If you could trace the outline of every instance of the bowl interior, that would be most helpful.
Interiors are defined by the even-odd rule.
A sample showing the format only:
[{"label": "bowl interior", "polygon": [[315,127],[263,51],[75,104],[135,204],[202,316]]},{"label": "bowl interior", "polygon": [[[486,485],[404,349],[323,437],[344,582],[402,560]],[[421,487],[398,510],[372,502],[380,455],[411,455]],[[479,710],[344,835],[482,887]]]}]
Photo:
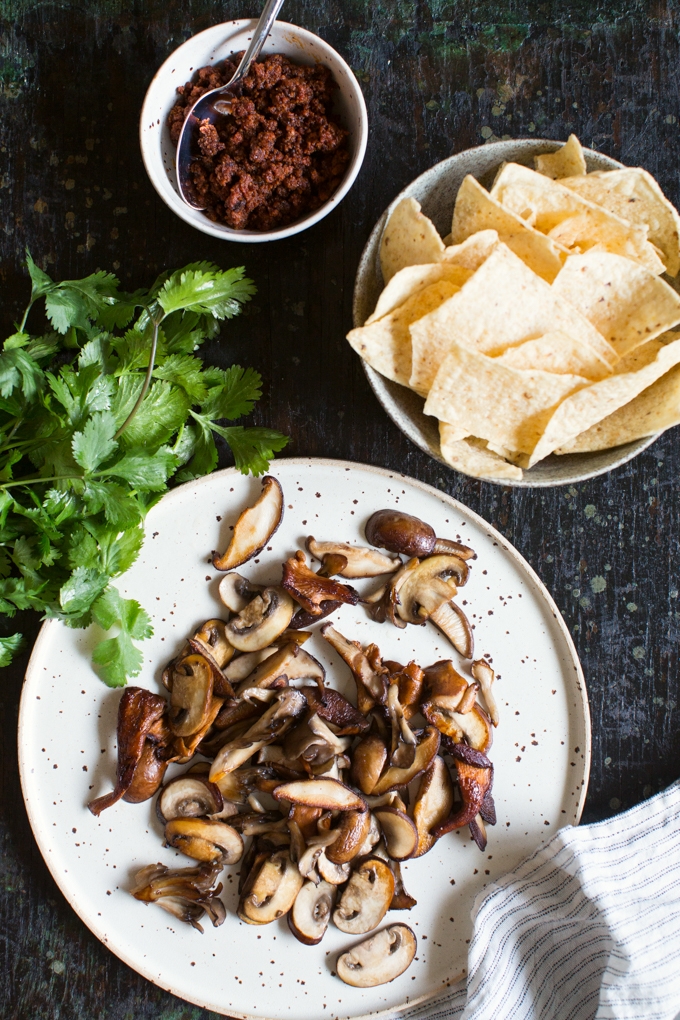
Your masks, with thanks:
[{"label": "bowl interior", "polygon": [[192,37],[174,51],[156,73],[146,94],[140,120],[140,143],[147,172],[160,197],[187,223],[213,236],[245,242],[256,242],[289,236],[312,225],[328,213],[345,195],[356,177],[364,156],[367,137],[367,118],[365,105],[359,84],[345,61],[319,37],[298,27],[277,20],[263,48],[263,55],[281,53],[297,63],[308,65],[322,63],[331,70],[337,85],[333,111],[342,125],[348,130],[350,159],[342,183],[328,202],[294,223],[271,232],[237,230],[211,221],[202,212],[192,209],[182,200],[177,187],[175,172],[175,146],[171,143],[166,118],[175,101],[177,87],[188,81],[199,68],[217,63],[248,46],[257,20],[242,19],[214,26]]},{"label": "bowl interior", "polygon": [[[364,249],[356,276],[353,309],[354,326],[362,325],[371,313],[384,286],[380,266],[379,253],[382,234],[392,209],[404,198],[413,197],[421,204],[422,210],[433,222],[443,237],[450,232],[455,197],[465,176],[471,174],[487,187],[491,185],[496,171],[501,163],[509,161],[531,165],[533,156],[558,149],[563,142],[535,139],[520,139],[495,142],[462,152],[436,165],[409,184],[393,201],[375,226]],[[524,472],[521,480],[503,479],[501,484],[523,487],[544,487],[579,482],[606,472],[627,462],[652,443],[658,436],[651,436],[609,450],[560,456],[552,455]],[[411,390],[385,378],[369,366],[364,366],[369,382],[382,406],[395,423],[419,448],[447,466],[441,455],[437,420],[423,413],[424,400]],[[593,150],[585,150],[588,171],[615,169],[623,164]]]}]

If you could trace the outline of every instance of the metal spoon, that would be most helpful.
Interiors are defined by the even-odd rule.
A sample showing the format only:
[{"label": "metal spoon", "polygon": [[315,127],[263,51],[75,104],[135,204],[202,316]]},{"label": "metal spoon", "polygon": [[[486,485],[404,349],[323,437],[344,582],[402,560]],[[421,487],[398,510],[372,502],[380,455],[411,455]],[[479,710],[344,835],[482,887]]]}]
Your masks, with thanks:
[{"label": "metal spoon", "polygon": [[210,91],[201,96],[191,108],[185,118],[176,149],[176,173],[178,186],[181,197],[189,206],[199,211],[206,208],[196,202],[192,195],[192,188],[189,170],[195,156],[193,149],[194,129],[197,123],[206,119],[213,123],[220,116],[228,115],[231,111],[231,101],[229,97],[245,78],[252,64],[258,57],[269,34],[284,0],[268,0],[258,22],[250,43],[232,79],[225,85]]}]

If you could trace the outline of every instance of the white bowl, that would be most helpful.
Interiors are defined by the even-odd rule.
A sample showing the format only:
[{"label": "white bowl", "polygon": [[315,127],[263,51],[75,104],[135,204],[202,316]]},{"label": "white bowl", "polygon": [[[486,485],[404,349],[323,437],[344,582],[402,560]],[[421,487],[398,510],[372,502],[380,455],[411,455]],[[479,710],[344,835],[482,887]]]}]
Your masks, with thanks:
[{"label": "white bowl", "polygon": [[[530,165],[534,155],[554,151],[564,143],[558,141],[526,138],[498,141],[463,151],[435,165],[411,182],[393,201],[376,224],[365,246],[356,275],[353,308],[354,327],[362,326],[373,310],[383,286],[379,255],[382,234],[391,212],[403,198],[414,197],[444,237],[449,231],[456,195],[465,175],[471,174],[489,188],[500,164],[507,161]],[[485,480],[506,486],[547,487],[582,482],[622,466],[640,453],[658,438],[659,433],[617,447],[590,453],[577,453],[559,456],[554,454],[524,472],[521,480],[488,478]],[[450,468],[442,458],[437,419],[423,413],[424,400],[411,390],[384,377],[364,362],[363,366],[370,384],[383,408],[405,435],[423,451]],[[588,171],[620,168],[622,164],[596,150],[584,149]]]},{"label": "white bowl", "polygon": [[151,182],[162,199],[181,219],[204,233],[227,240],[243,242],[260,242],[286,238],[308,228],[329,214],[346,195],[357,176],[365,155],[368,131],[368,120],[364,98],[355,76],[343,58],[321,38],[302,28],[280,21],[276,21],[262,51],[263,55],[281,53],[297,63],[307,65],[321,63],[330,69],[338,86],[333,111],[349,133],[350,160],[343,181],[330,199],[317,209],[288,226],[272,231],[236,230],[210,220],[205,214],[190,207],[180,197],[175,176],[175,147],[170,140],[167,117],[176,100],[176,88],[188,81],[199,68],[222,61],[234,53],[246,49],[257,23],[255,19],[240,19],[213,26],[190,38],[172,53],[156,73],[146,93],[140,117],[140,143],[143,160]]}]

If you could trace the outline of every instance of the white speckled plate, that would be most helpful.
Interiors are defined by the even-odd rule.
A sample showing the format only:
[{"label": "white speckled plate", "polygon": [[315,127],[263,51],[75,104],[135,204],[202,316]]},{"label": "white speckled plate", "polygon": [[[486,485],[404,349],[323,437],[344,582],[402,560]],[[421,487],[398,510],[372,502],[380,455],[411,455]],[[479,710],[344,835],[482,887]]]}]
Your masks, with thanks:
[{"label": "white speckled plate", "polygon": [[[561,826],[578,822],[587,786],[590,751],[590,724],[583,676],[570,636],[549,594],[521,556],[483,520],[440,491],[395,473],[361,465],[322,460],[277,460],[273,468],[285,491],[286,516],[267,553],[243,570],[256,581],[279,581],[279,563],[308,537],[363,542],[363,523],[374,510],[395,505],[430,522],[439,536],[463,538],[479,553],[461,600],[475,628],[477,654],[490,653],[497,672],[501,719],[490,754],[496,766],[494,793],[499,817],[484,854],[472,843],[467,830],[443,838],[427,856],[403,865],[406,888],[419,900],[413,911],[389,913],[386,919],[407,921],[419,938],[417,957],[409,970],[390,985],[363,990],[348,987],[332,974],[337,953],[357,940],[331,927],[320,946],[304,947],[292,937],[284,920],[260,929],[240,923],[235,914],[238,866],[225,870],[227,921],[217,930],[208,925],[203,936],[159,909],[135,901],[127,892],[136,870],[153,861],[182,867],[192,862],[163,845],[154,802],[134,806],[121,802],[96,819],[86,810],[86,801],[112,788],[115,771],[115,723],[120,692],[108,690],[90,669],[89,654],[96,636],[51,622],[44,625],[31,658],[21,701],[19,735],[21,780],[32,828],[46,862],[66,898],[89,928],[120,958],[151,981],[196,1004],[233,1017],[305,1020],[374,1016],[438,994],[465,973],[472,901],[483,887],[511,869]],[[117,585],[126,596],[138,598],[153,615],[155,635],[144,644],[144,669],[137,683],[158,691],[160,669],[199,622],[219,613],[216,573],[209,564],[210,550],[223,547],[239,511],[260,492],[260,482],[229,469],[172,491],[149,514],[146,539],[138,561]],[[406,661],[412,657],[423,665],[457,655],[434,627],[398,629],[372,622],[363,607],[343,607],[333,620],[348,637],[377,642],[386,657]],[[306,646],[326,664],[330,683],[350,692],[353,685],[346,667],[316,633]],[[375,582],[358,582],[369,590]]]}]

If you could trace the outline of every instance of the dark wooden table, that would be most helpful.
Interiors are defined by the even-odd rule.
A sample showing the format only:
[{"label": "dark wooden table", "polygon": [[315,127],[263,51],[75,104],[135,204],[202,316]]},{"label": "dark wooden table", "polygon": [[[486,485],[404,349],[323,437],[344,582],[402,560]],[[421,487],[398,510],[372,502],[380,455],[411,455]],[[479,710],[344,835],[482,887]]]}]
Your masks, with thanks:
[{"label": "dark wooden table", "polygon": [[[677,6],[672,0],[547,0],[288,0],[284,17],[320,34],[345,56],[361,81],[370,116],[369,150],[357,183],[340,208],[314,228],[285,242],[251,246],[222,243],[195,232],[171,214],[152,190],[141,163],[136,124],[145,89],[158,64],[187,37],[219,20],[256,15],[260,5],[202,0],[91,0],[87,3],[2,0],[0,43],[0,227],[3,333],[25,302],[28,281],[21,265],[24,247],[56,278],[75,278],[99,268],[114,269],[129,288],[150,282],[158,271],[199,259],[245,266],[258,285],[258,296],[206,351],[207,360],[225,367],[234,361],[258,367],[267,387],[255,419],[291,434],[289,453],[345,458],[400,470],[453,494],[492,523],[523,553],[551,590],[575,639],[588,683],[593,725],[593,764],[584,821],[596,821],[650,796],[680,775],[678,720],[680,434],[674,429],[624,469],[580,486],[531,492],[479,483],[446,470],[413,447],[382,413],[344,336],[350,325],[353,278],[362,247],[381,210],[410,179],[449,154],[498,136],[565,138],[574,130],[585,144],[654,173],[673,202],[680,198],[680,71]],[[0,1012],[5,1020],[195,1020],[209,1016],[144,981],[99,943],[66,904],[44,865],[29,828],[19,786],[15,738],[19,697],[28,652],[2,675],[0,947]],[[31,641],[40,624],[27,613],[17,622]]]}]

